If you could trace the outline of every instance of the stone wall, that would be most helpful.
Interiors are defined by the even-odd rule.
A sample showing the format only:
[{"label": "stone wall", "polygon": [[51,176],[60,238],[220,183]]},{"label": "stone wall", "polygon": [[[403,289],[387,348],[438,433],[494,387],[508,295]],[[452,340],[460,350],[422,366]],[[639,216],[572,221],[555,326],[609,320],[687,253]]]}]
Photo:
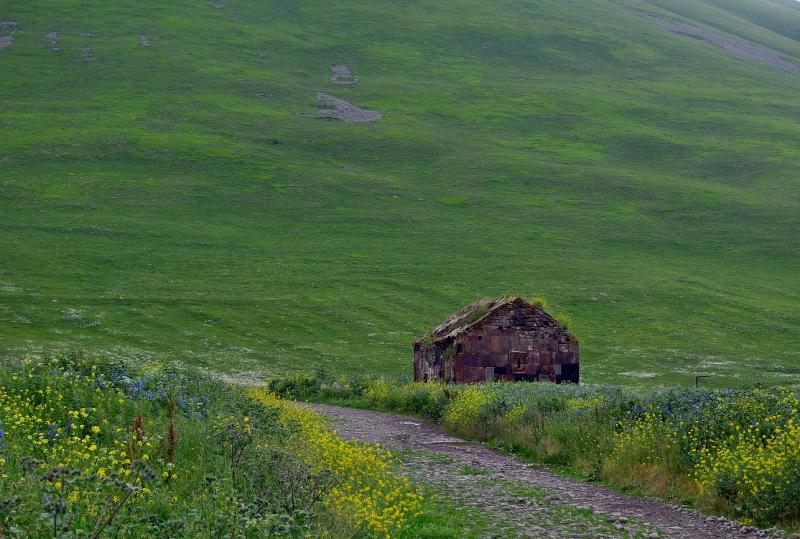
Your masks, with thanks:
[{"label": "stone wall", "polygon": [[542,310],[522,302],[515,302],[499,307],[483,320],[461,332],[444,339],[418,343],[415,347],[415,380],[438,380],[461,383],[468,383],[495,380],[543,380],[557,382],[568,381],[577,383],[579,379],[579,343],[551,317]]}]

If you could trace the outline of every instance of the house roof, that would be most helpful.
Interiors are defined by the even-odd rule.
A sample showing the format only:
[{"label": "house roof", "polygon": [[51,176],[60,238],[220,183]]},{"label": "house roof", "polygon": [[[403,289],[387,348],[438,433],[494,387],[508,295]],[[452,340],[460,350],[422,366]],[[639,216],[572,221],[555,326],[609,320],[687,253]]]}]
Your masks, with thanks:
[{"label": "house roof", "polygon": [[427,340],[438,341],[454,337],[459,334],[470,329],[484,319],[491,313],[497,309],[503,306],[514,303],[519,303],[534,307],[521,298],[516,296],[500,296],[498,297],[485,297],[476,301],[453,314],[445,320],[438,326],[418,340],[417,343]]}]

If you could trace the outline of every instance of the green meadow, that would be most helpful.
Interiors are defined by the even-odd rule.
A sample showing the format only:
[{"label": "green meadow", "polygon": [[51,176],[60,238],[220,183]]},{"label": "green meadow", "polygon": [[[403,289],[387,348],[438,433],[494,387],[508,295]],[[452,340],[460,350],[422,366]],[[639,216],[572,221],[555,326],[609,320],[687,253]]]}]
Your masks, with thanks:
[{"label": "green meadow", "polygon": [[[682,21],[770,48],[800,65],[800,4],[792,0],[516,0],[379,1],[186,0],[0,2],[0,33],[13,41],[0,51],[0,356],[19,357],[59,350],[82,350],[111,357],[167,360],[247,378],[322,368],[336,374],[411,375],[411,342],[453,311],[484,295],[545,295],[556,309],[570,314],[581,343],[582,380],[595,383],[690,384],[699,373],[711,387],[800,382],[800,150],[800,77],[727,52],[699,39],[671,33],[639,13]],[[377,122],[353,123],[315,117],[319,90],[384,115]],[[346,63],[360,83],[348,87],[332,85],[330,64]]]}]

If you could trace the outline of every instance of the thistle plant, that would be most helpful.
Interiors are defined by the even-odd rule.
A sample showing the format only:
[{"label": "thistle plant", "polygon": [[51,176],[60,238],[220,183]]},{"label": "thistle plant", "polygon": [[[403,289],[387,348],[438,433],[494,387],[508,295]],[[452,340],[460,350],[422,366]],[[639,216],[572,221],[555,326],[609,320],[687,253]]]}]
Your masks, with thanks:
[{"label": "thistle plant", "polygon": [[11,497],[0,500],[0,538],[4,537],[6,530],[10,529],[12,521],[17,509],[21,502],[21,498],[17,497]]},{"label": "thistle plant", "polygon": [[235,482],[239,466],[246,449],[252,444],[256,437],[256,433],[251,418],[248,416],[237,417],[233,416],[228,416],[220,419],[215,428],[214,435],[214,439],[223,449],[227,456],[230,467],[231,480]]},{"label": "thistle plant", "polygon": [[[165,460],[168,467],[172,468],[174,465],[179,438],[179,434],[175,425],[175,417],[178,406],[174,394],[168,391],[165,401],[165,405],[167,413],[167,430],[165,438]],[[170,472],[164,472],[164,478],[165,482],[169,482],[174,475]]]},{"label": "thistle plant", "polygon": [[144,460],[136,460],[132,466],[132,475],[129,480],[115,473],[109,475],[101,479],[102,483],[106,488],[107,494],[105,506],[99,513],[94,529],[90,537],[96,539],[110,524],[132,497],[149,491],[145,485],[156,479],[156,473]]}]

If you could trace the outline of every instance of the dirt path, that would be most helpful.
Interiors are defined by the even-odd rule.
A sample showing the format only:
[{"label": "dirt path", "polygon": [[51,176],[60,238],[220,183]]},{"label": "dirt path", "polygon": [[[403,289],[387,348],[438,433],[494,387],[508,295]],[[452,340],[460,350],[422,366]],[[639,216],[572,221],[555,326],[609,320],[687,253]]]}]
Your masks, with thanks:
[{"label": "dirt path", "polygon": [[564,477],[521,461],[513,457],[455,437],[418,420],[392,414],[322,405],[310,405],[332,419],[332,425],[342,437],[383,444],[400,454],[404,473],[460,506],[473,507],[488,515],[495,522],[491,536],[560,537],[642,537],[721,538],[763,537],[775,535],[721,519],[702,516],[676,506],[670,506],[658,501],[630,497],[599,486]]},{"label": "dirt path", "polygon": [[732,55],[742,58],[756,61],[796,75],[800,75],[800,65],[789,60],[783,54],[763,46],[742,39],[729,36],[682,22],[668,20],[646,13],[639,13],[642,17],[673,33],[686,35],[698,39],[706,41],[725,50]]}]

